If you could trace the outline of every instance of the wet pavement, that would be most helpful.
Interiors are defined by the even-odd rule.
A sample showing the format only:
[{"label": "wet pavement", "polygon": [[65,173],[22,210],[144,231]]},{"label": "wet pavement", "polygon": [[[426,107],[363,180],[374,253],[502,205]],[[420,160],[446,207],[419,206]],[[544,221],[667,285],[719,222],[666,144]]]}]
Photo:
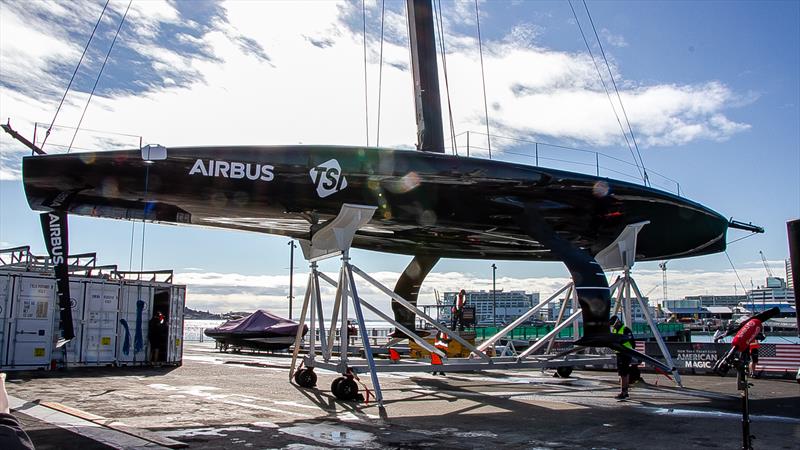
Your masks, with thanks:
[{"label": "wet pavement", "polygon": [[[7,385],[10,396],[29,402],[37,400],[60,403],[128,426],[150,431],[189,444],[189,448],[270,448],[285,449],[330,448],[665,448],[738,448],[741,444],[741,406],[734,377],[684,376],[684,390],[660,375],[644,374],[645,384],[635,385],[629,401],[619,402],[613,399],[618,390],[614,372],[577,371],[568,379],[553,378],[551,374],[534,371],[428,374],[380,373],[387,418],[381,419],[377,405],[335,400],[328,387],[337,374],[318,370],[317,389],[301,389],[288,381],[289,357],[217,353],[211,344],[188,343],[182,368],[95,368],[63,372],[10,375]],[[794,449],[800,440],[800,386],[794,380],[756,379],[751,390],[752,433],[756,436],[755,448]],[[40,436],[41,449],[49,444],[46,433],[71,433],[26,417],[33,436]],[[86,444],[84,437],[74,437],[82,450],[109,447]],[[361,380],[370,387],[368,375]]]}]

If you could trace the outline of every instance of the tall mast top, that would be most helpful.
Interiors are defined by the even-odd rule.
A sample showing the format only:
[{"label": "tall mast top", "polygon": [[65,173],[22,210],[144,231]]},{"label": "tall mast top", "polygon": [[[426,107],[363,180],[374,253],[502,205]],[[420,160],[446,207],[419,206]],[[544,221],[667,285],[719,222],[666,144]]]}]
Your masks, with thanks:
[{"label": "tall mast top", "polygon": [[432,5],[431,0],[407,0],[407,4],[410,44],[415,97],[416,117],[418,133],[417,146],[418,150],[431,152],[444,153],[444,145],[443,126],[438,78],[438,74]]}]

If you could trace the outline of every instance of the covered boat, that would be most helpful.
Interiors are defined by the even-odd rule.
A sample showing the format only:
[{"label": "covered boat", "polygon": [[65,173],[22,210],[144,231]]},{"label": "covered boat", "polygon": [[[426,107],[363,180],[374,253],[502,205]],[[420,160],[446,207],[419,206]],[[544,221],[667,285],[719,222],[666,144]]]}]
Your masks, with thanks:
[{"label": "covered boat", "polygon": [[[251,314],[238,319],[230,320],[217,327],[205,329],[203,334],[216,340],[222,348],[231,347],[249,348],[261,350],[280,350],[288,348],[295,340],[299,324],[291,320],[280,317],[265,310],[258,310]],[[308,330],[307,326],[303,325],[302,335],[305,336]]]}]

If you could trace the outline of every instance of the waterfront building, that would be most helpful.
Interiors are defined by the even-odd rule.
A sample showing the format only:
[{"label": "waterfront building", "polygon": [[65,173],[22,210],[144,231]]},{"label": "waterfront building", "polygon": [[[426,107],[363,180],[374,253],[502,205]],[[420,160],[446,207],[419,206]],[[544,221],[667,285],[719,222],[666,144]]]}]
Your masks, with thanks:
[{"label": "waterfront building", "polygon": [[701,307],[701,301],[698,299],[683,299],[681,300],[666,300],[662,301],[662,306],[664,314],[671,319],[677,320],[686,319],[697,319],[706,317],[711,313],[706,309]]},{"label": "waterfront building", "polygon": [[[520,290],[505,291],[501,290],[489,291],[479,290],[481,291],[466,291],[466,305],[475,307],[477,324],[483,326],[490,326],[495,323],[495,314],[497,325],[510,323],[539,303],[539,292],[530,293]],[[444,305],[450,306],[456,303],[458,292],[443,292],[443,299]],[[440,319],[449,322],[451,315],[450,308],[441,308]]]},{"label": "waterfront building", "polygon": [[[631,302],[631,312],[633,323],[642,322],[646,322],[646,319],[638,302],[634,297]],[[550,308],[546,313],[546,321],[556,321],[558,317],[563,299],[564,298],[551,302],[549,306]],[[643,298],[645,304],[648,308],[648,311],[654,320],[659,317],[658,310],[651,305],[648,297]],[[568,302],[564,315],[564,319],[573,313],[571,306],[571,302]],[[613,315],[614,300],[612,297],[612,313]],[[622,312],[618,314],[622,318],[624,314]],[[578,317],[579,322],[582,322],[582,318]]]},{"label": "waterfront building", "polygon": [[747,292],[747,296],[746,303],[753,304],[778,303],[787,303],[791,305],[795,305],[795,298],[793,290],[788,288],[786,282],[781,277],[767,277],[765,286],[760,286]]},{"label": "waterfront building", "polygon": [[747,301],[747,295],[696,295],[692,296],[688,296],[684,297],[684,300],[699,300],[699,307],[730,307],[728,308],[736,307],[739,303]]}]

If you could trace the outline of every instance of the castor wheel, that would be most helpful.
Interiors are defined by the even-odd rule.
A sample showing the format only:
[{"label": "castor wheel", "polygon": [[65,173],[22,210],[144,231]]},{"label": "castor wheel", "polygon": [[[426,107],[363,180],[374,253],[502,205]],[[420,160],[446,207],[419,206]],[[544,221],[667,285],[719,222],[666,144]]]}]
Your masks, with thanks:
[{"label": "castor wheel", "polygon": [[358,393],[358,387],[356,383],[352,378],[340,377],[335,380],[332,384],[332,392],[337,399],[345,401],[350,401],[355,399]]},{"label": "castor wheel", "polygon": [[307,388],[311,388],[316,386],[317,376],[314,371],[310,368],[303,368],[298,370],[295,374],[294,379],[297,384],[302,387]]},{"label": "castor wheel", "polygon": [[337,392],[339,383],[346,378],[341,376],[334,379],[331,384],[331,392],[335,394]]},{"label": "castor wheel", "polygon": [[562,366],[557,368],[556,369],[556,375],[560,378],[568,378],[572,372],[574,367],[570,366]]}]

